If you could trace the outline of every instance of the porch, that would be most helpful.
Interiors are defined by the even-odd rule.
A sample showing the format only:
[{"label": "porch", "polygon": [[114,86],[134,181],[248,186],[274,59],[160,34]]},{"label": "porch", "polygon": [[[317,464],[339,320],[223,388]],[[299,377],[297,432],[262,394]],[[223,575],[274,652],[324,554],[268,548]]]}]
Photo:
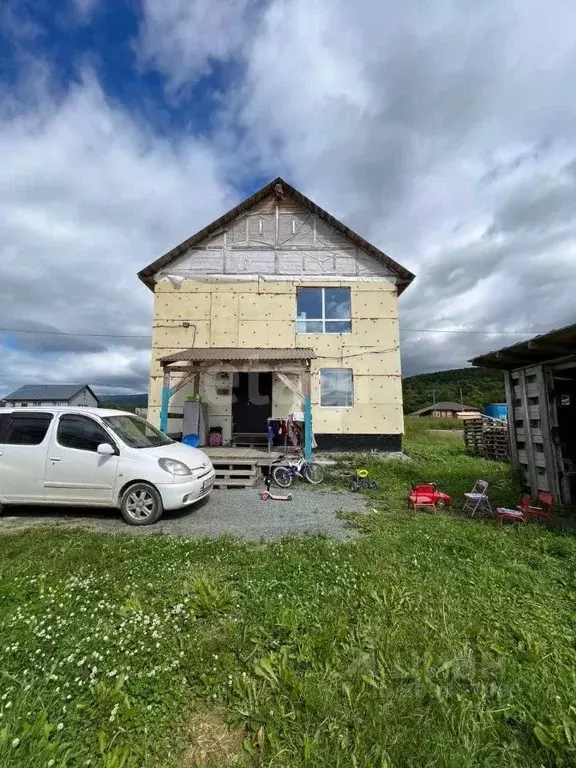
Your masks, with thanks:
[{"label": "porch", "polygon": [[[185,429],[185,413],[197,410],[202,424],[200,444],[207,452],[217,446],[207,446],[209,432],[220,431],[224,445],[217,447],[219,459],[253,460],[268,463],[276,456],[288,451],[292,442],[286,438],[288,426],[291,430],[298,421],[301,427],[293,431],[301,435],[301,445],[306,456],[310,458],[313,444],[310,386],[311,360],[316,356],[310,348],[276,348],[266,349],[244,348],[194,348],[174,353],[159,359],[164,373],[161,403],[160,428],[174,436],[178,433],[197,431]],[[268,435],[275,430],[285,439],[276,441],[284,444],[269,448]],[[249,456],[233,452],[238,450],[256,452]],[[233,453],[224,454],[223,449]]]}]

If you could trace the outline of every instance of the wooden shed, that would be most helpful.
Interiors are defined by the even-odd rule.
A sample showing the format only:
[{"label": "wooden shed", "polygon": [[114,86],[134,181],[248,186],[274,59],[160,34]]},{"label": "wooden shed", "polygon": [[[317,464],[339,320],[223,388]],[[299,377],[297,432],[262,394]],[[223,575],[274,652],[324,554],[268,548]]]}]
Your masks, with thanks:
[{"label": "wooden shed", "polygon": [[576,503],[576,324],[575,324],[475,358],[470,362],[476,366],[504,369],[512,462],[521,474],[525,487],[535,495],[541,490],[550,491],[557,502],[567,504]]}]

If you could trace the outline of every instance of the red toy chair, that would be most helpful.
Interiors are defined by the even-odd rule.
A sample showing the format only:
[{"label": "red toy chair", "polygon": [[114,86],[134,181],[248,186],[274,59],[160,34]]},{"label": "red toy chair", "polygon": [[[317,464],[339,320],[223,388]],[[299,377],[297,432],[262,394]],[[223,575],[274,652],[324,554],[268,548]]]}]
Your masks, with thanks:
[{"label": "red toy chair", "polygon": [[528,520],[551,520],[553,517],[554,504],[552,495],[546,491],[540,491],[538,495],[538,500],[542,506],[531,505],[531,496],[527,493],[522,496],[520,505],[516,509],[502,508],[497,508],[496,513],[501,522],[507,520],[524,524]]}]

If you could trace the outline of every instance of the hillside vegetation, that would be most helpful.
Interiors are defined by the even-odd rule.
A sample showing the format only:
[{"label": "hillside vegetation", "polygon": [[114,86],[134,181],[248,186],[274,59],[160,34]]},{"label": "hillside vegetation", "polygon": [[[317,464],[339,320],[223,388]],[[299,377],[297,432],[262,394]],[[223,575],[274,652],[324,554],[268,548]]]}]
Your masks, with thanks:
[{"label": "hillside vegetation", "polygon": [[495,402],[505,402],[505,397],[503,373],[496,370],[477,368],[462,368],[412,376],[403,379],[404,411],[410,413],[426,406],[435,401],[453,401],[460,402],[460,388],[462,391],[462,397],[464,404],[482,408],[485,404]]}]

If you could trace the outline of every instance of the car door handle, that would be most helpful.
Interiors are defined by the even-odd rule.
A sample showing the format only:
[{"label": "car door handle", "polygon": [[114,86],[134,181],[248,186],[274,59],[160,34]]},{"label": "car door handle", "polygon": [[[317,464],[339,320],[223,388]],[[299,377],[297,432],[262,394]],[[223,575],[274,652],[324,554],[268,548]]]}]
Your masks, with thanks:
[{"label": "car door handle", "polygon": [[61,461],[61,458],[59,457],[49,457],[49,459],[50,461],[59,462]]}]

